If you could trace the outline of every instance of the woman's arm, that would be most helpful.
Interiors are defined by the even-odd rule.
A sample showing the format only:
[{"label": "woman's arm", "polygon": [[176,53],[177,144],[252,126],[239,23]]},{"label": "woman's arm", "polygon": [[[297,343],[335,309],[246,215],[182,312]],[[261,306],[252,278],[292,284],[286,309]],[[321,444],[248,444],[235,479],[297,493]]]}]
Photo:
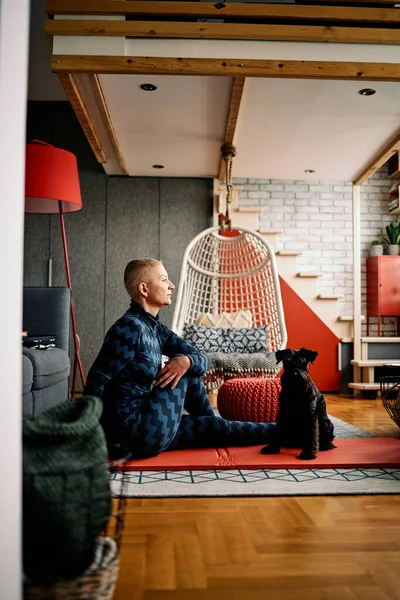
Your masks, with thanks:
[{"label": "woman's arm", "polygon": [[106,384],[118,374],[125,366],[130,361],[134,358],[140,334],[138,329],[133,328],[132,324],[124,322],[117,322],[107,333],[101,349],[92,366],[89,371],[84,391],[84,395],[92,395],[101,398]]},{"label": "woman's arm", "polygon": [[208,364],[208,359],[203,353],[180,337],[167,327],[162,324],[163,342],[162,351],[164,355],[169,357],[186,356],[190,359],[191,365],[187,371],[193,375],[201,376],[206,373]]}]

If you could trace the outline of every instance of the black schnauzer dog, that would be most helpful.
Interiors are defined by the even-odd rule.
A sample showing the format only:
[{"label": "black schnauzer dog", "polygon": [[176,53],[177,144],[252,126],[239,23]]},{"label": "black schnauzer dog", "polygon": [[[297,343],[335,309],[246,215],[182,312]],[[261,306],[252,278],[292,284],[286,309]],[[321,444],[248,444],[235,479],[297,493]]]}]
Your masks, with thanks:
[{"label": "black schnauzer dog", "polygon": [[318,450],[327,450],[335,448],[332,442],[334,438],[334,426],[327,415],[325,399],[317,388],[308,372],[309,368],[309,363],[313,363],[319,353],[302,348],[298,350],[286,349],[277,351],[275,355],[277,362],[283,361],[284,372],[281,377],[281,391],[279,397],[279,406],[273,438],[270,443],[260,451],[264,454],[272,454],[279,453],[281,447],[302,448],[299,459],[307,460],[316,459]]}]

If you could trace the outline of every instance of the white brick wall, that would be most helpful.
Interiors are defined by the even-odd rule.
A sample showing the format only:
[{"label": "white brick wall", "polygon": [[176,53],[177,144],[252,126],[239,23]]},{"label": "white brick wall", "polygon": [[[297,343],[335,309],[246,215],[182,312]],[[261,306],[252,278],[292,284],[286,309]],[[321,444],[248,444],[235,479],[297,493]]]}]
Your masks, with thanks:
[{"label": "white brick wall", "polygon": [[[278,228],[281,232],[278,238],[278,249],[302,251],[298,261],[299,271],[318,270],[323,274],[318,280],[319,292],[323,294],[344,294],[344,300],[339,302],[339,315],[353,314],[352,221],[352,182],[324,181],[314,182],[286,180],[252,179],[235,179],[232,183],[242,187],[238,202],[239,207],[259,207],[263,210],[260,216],[260,229]],[[387,209],[387,195],[392,182],[387,175],[387,169],[385,165],[361,187],[361,234],[362,256],[362,292],[363,314],[365,314],[366,283],[365,278],[366,264],[371,240],[380,236],[389,222],[397,219],[399,215],[389,215]],[[395,319],[385,317],[383,324],[384,335],[395,335]],[[376,334],[376,319],[374,319],[370,335]]]}]

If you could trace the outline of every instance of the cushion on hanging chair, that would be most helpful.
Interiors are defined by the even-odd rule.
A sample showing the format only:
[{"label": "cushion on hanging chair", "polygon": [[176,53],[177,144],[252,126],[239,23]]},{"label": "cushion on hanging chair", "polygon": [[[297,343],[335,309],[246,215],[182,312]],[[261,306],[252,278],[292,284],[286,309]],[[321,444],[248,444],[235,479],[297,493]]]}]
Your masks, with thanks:
[{"label": "cushion on hanging chair", "polygon": [[207,353],[214,352],[225,354],[230,354],[234,353],[245,354],[262,353],[268,351],[268,329],[267,325],[255,328],[234,328],[228,329],[202,326],[193,323],[184,325],[182,337],[188,342],[203,352]]},{"label": "cushion on hanging chair", "polygon": [[208,392],[213,392],[226,381],[233,378],[245,378],[276,377],[282,367],[276,363],[275,353],[264,353],[242,354],[234,353],[230,354],[216,353],[206,353],[208,360],[208,369],[206,374],[203,379]]},{"label": "cushion on hanging chair", "polygon": [[278,367],[275,356],[275,353],[246,353],[248,354],[236,353],[226,354],[218,352],[214,352],[212,353],[206,353],[208,360],[208,371],[217,370],[223,370],[227,373],[244,372],[251,372],[261,370],[275,374],[280,370],[280,366]]},{"label": "cushion on hanging chair", "polygon": [[220,327],[226,329],[235,328],[250,328],[252,325],[252,314],[251,310],[241,310],[231,313],[223,312],[220,314],[214,314],[207,312],[199,314],[196,319],[196,324],[211,327]]}]

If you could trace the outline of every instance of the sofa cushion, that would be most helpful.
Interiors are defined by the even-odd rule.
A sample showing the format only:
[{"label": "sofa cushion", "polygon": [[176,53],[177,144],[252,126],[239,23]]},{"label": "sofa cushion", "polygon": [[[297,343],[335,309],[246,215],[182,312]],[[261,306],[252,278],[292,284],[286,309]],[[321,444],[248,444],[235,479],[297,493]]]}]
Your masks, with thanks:
[{"label": "sofa cushion", "polygon": [[33,381],[32,390],[38,390],[53,385],[68,378],[70,373],[70,360],[68,354],[63,350],[59,348],[51,348],[46,350],[25,348],[24,346],[23,353],[31,361],[33,368]]},{"label": "sofa cushion", "polygon": [[32,409],[30,414],[36,415],[46,410],[55,406],[68,399],[68,379],[59,382],[54,385],[37,390],[32,390]]},{"label": "sofa cushion", "polygon": [[33,382],[33,368],[32,363],[27,356],[23,355],[22,360],[23,358],[23,395],[24,395],[31,391],[32,386]]}]

